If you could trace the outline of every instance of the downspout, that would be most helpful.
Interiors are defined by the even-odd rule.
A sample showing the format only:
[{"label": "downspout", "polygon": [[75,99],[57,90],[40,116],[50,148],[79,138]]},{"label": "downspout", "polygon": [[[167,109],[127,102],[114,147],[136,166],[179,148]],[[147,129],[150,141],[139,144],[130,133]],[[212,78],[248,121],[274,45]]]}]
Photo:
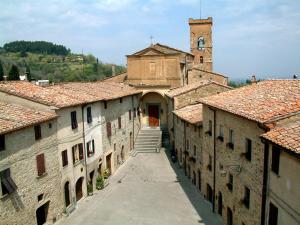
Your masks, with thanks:
[{"label": "downspout", "polygon": [[[83,105],[82,106],[82,116],[83,130],[82,134],[83,140],[83,151],[84,155],[85,167],[86,183],[86,188],[88,188],[88,178],[87,165],[87,161],[86,146],[85,131],[85,127],[84,123],[85,125],[84,116],[84,108],[86,105],[87,104]],[[87,193],[88,195],[88,191],[87,189]]]},{"label": "downspout", "polygon": [[186,145],[186,126],[185,122],[183,122],[184,128],[184,169],[185,175],[187,175],[186,170],[186,165],[187,167],[186,162],[186,150],[187,152]]},{"label": "downspout", "polygon": [[[134,149],[135,135],[134,123],[135,121],[135,112],[133,110],[134,108],[134,97],[132,94],[131,103],[132,101],[132,106],[131,111],[133,111],[132,121],[133,121],[132,124],[133,124],[133,128],[132,131],[133,129],[132,136],[132,145],[134,146],[130,146],[133,148],[129,150],[132,151]],[[137,110],[140,110],[138,109],[136,109],[136,114],[137,112]],[[131,140],[130,141],[131,143]]]},{"label": "downspout", "polygon": [[187,70],[187,56],[185,56],[185,70],[186,82],[187,86],[189,84]]},{"label": "downspout", "polygon": [[265,225],[266,203],[267,196],[268,184],[268,176],[269,158],[269,145],[266,141],[264,144],[264,163],[263,180],[262,196],[262,200],[261,217],[261,225]]}]

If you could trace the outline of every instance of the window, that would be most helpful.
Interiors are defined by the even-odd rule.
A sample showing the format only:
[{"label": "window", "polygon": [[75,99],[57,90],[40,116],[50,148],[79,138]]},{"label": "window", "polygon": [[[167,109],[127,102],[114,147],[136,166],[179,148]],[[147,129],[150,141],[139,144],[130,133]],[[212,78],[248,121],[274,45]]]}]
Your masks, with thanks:
[{"label": "window", "polygon": [[131,120],[131,110],[129,110],[129,120]]},{"label": "window", "polygon": [[205,42],[204,37],[203,38],[202,36],[198,38],[198,45],[197,43],[198,50],[203,51],[205,46]]},{"label": "window", "polygon": [[204,62],[203,57],[203,56],[200,56],[200,63],[203,64],[203,60]]},{"label": "window", "polygon": [[278,208],[271,202],[270,201],[269,210],[269,223],[267,224],[272,225],[277,225],[278,223]]},{"label": "window", "polygon": [[156,73],[156,63],[154,62],[150,62],[149,65],[150,74],[153,75],[157,74]]},{"label": "window", "polygon": [[52,127],[52,123],[49,123],[48,126],[50,130]]},{"label": "window", "polygon": [[94,155],[95,151],[95,147],[94,140],[87,142],[86,145],[87,152],[87,156],[90,157],[93,155]]},{"label": "window", "polygon": [[189,149],[189,140],[186,140],[186,147],[188,151]]},{"label": "window", "polygon": [[280,155],[280,149],[278,147],[274,146],[272,148],[272,162],[271,166],[272,170],[275,174],[279,175],[279,171]]},{"label": "window", "polygon": [[3,196],[7,194],[13,193],[17,188],[16,184],[14,182],[11,177],[10,173],[10,169],[9,168],[2,171],[0,171],[0,176],[2,195]]},{"label": "window", "polygon": [[104,109],[107,109],[107,101],[102,102],[104,103]]},{"label": "window", "polygon": [[118,128],[121,129],[122,127],[121,117],[118,117]]},{"label": "window", "polygon": [[194,126],[194,132],[197,132],[197,128],[198,127]]},{"label": "window", "polygon": [[114,151],[116,151],[116,143],[114,143]]},{"label": "window", "polygon": [[208,130],[206,133],[210,136],[212,136],[212,121],[210,120],[209,119]]},{"label": "window", "polygon": [[43,153],[36,156],[37,171],[39,177],[40,176],[44,175],[46,171],[45,164],[45,158]]},{"label": "window", "polygon": [[40,125],[36,125],[35,127],[34,125],[35,139],[36,140],[40,140],[41,138],[41,126]]},{"label": "window", "polygon": [[230,129],[229,132],[229,142],[227,143],[227,147],[231,149],[234,149],[234,133],[232,129]]},{"label": "window", "polygon": [[110,137],[112,135],[111,122],[107,122],[106,124],[107,136]]},{"label": "window", "polygon": [[195,144],[194,146],[194,156],[196,156],[196,149],[197,151]]},{"label": "window", "polygon": [[233,175],[229,173],[228,181],[227,186],[230,191],[234,190],[233,189]]},{"label": "window", "polygon": [[246,187],[245,188],[243,203],[249,210],[250,202],[250,189]]},{"label": "window", "polygon": [[0,135],[0,151],[6,150],[5,149],[5,135]]},{"label": "window", "polygon": [[84,159],[83,150],[83,144],[81,143],[76,145],[75,144],[72,148],[73,161],[73,165],[74,164],[79,161]]},{"label": "window", "polygon": [[245,148],[246,148],[245,158],[249,161],[251,161],[252,149],[252,141],[250,139],[246,138],[246,143],[244,144],[246,144]]},{"label": "window", "polygon": [[68,157],[67,150],[65,150],[61,152],[62,156],[62,166],[64,167],[68,165]]},{"label": "window", "polygon": [[218,139],[223,142],[224,138],[224,127],[225,126],[221,125],[219,127],[219,134]]},{"label": "window", "polygon": [[232,211],[228,206],[227,208],[227,225],[233,225],[233,215]]},{"label": "window", "polygon": [[87,107],[87,123],[91,123],[92,121],[92,114],[91,107]]},{"label": "window", "polygon": [[77,116],[76,111],[72,111],[71,114],[71,125],[72,129],[76,129],[78,127],[77,120]]},{"label": "window", "polygon": [[212,169],[212,159],[211,155],[209,155],[209,159],[208,166],[207,167],[210,172]]},{"label": "window", "polygon": [[134,119],[136,117],[136,113],[137,109],[135,107],[134,109],[134,114],[133,112]]},{"label": "window", "polygon": [[119,100],[121,104],[123,101],[123,99],[121,98]]}]

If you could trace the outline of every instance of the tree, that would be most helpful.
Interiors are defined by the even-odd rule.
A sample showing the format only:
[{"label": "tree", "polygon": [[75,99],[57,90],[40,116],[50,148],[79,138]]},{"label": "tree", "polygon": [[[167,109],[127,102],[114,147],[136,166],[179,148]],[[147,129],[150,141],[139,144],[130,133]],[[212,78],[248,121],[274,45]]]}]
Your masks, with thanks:
[{"label": "tree", "polygon": [[1,60],[0,63],[0,81],[3,81],[4,79],[4,72]]},{"label": "tree", "polygon": [[16,65],[12,65],[12,66],[9,72],[8,76],[8,80],[20,80],[19,70],[17,66]]},{"label": "tree", "polygon": [[27,64],[26,67],[26,72],[25,72],[27,76],[27,80],[30,81],[32,80],[30,68]]}]

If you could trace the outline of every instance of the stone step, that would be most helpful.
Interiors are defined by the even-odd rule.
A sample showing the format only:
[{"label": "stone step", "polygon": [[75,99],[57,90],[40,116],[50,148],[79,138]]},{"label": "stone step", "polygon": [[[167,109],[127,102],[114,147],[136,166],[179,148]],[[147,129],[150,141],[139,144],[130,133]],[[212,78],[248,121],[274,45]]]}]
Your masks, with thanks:
[{"label": "stone step", "polygon": [[159,142],[157,141],[140,141],[135,143],[136,147],[138,145],[155,145]]}]

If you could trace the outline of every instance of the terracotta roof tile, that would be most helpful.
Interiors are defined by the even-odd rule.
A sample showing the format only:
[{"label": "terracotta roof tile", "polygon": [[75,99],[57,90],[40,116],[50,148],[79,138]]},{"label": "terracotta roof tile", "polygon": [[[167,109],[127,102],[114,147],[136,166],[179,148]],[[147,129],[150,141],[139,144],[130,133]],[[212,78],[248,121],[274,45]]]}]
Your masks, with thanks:
[{"label": "terracotta roof tile", "polygon": [[194,105],[190,105],[177,110],[173,111],[174,114],[183,120],[184,120],[192,124],[197,124],[202,122],[202,104],[196,104]]},{"label": "terracotta roof tile", "polygon": [[109,100],[126,96],[141,93],[141,91],[139,91],[134,88],[124,84],[107,82],[83,82],[65,83],[47,87],[43,87],[27,82],[23,82],[18,81],[14,82],[0,82],[0,91],[34,101],[43,104],[50,106],[54,106],[58,108],[62,108],[74,106],[97,101],[104,100]]},{"label": "terracotta roof tile", "polygon": [[174,98],[175,97],[189,92],[199,88],[202,87],[212,84],[214,84],[228,88],[228,90],[232,89],[232,88],[226,85],[221,84],[217,82],[208,80],[203,80],[195,83],[180,87],[176,88],[173,89],[166,93],[166,95],[170,97],[170,98]]},{"label": "terracotta roof tile", "polygon": [[300,154],[300,121],[298,120],[299,121],[294,121],[281,125],[262,135],[262,137],[282,147],[295,153]]},{"label": "terracotta roof tile", "polygon": [[19,105],[9,103],[1,102],[0,100],[0,134],[8,133],[17,130],[43,122],[56,118],[58,116],[53,112],[48,112],[35,110]]},{"label": "terracotta roof tile", "polygon": [[206,97],[199,100],[201,103],[212,106],[231,113],[262,123],[270,122],[279,119],[297,112],[300,110],[300,80],[269,80],[261,82],[218,94],[213,96]]}]

